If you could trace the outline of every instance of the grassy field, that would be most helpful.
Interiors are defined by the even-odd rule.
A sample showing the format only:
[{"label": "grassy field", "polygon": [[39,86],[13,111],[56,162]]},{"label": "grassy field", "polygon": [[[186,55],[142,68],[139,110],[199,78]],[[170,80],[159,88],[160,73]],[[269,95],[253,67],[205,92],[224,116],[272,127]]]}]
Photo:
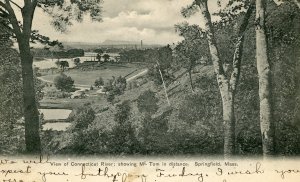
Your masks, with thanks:
[{"label": "grassy field", "polygon": [[[112,76],[118,77],[119,76],[125,76],[133,72],[134,73],[132,74],[137,73],[143,69],[143,67],[139,65],[135,64],[121,64],[123,65],[115,64],[106,64],[99,70],[94,70],[84,71],[77,69],[71,69],[64,72],[66,75],[71,76],[71,77],[75,82],[75,84],[84,85],[93,85],[95,80],[101,76],[104,80],[105,81],[112,78]],[[40,77],[48,81],[53,81],[54,79],[59,73],[50,74],[52,73],[50,71],[49,74]]]}]

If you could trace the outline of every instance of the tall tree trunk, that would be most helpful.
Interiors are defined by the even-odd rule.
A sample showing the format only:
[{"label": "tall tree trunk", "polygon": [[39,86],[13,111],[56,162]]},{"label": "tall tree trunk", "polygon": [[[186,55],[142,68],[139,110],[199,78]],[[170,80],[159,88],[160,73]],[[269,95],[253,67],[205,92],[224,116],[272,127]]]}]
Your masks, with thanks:
[{"label": "tall tree trunk", "polygon": [[254,1],[252,1],[244,17],[241,25],[238,32],[238,39],[235,45],[235,51],[233,57],[233,70],[231,74],[230,81],[226,76],[223,66],[222,62],[220,59],[214,35],[214,32],[209,11],[208,12],[207,0],[197,0],[197,4],[200,8],[205,24],[208,42],[212,60],[214,67],[215,72],[217,76],[217,80],[222,99],[223,113],[224,142],[224,154],[225,158],[235,154],[235,126],[234,103],[234,98],[240,74],[241,60],[243,52],[244,35],[249,22],[249,20],[254,8]]},{"label": "tall tree trunk", "polygon": [[30,39],[32,23],[34,13],[37,1],[35,1],[32,4],[30,1],[26,1],[23,10],[22,8],[23,26],[23,30],[21,35],[17,37],[19,46],[21,61],[22,70],[23,88],[23,101],[25,124],[25,134],[26,152],[31,153],[41,153],[41,144],[39,132],[39,113],[37,107],[36,99],[35,94],[36,94],[35,89],[33,73],[33,68],[32,70],[33,62],[33,58],[30,51],[30,42],[29,44]]},{"label": "tall tree trunk", "polygon": [[40,153],[41,151],[41,145],[39,133],[39,115],[36,102],[34,82],[33,71],[32,66],[33,58],[30,52],[29,41],[24,39],[19,42],[19,46],[21,61],[22,70],[23,88],[23,103],[25,123],[25,135],[26,151],[29,153]]},{"label": "tall tree trunk", "polygon": [[259,88],[260,110],[260,125],[262,138],[263,152],[263,156],[274,155],[274,127],[272,119],[273,115],[271,101],[272,97],[271,90],[271,74],[267,50],[268,52],[267,46],[267,42],[265,30],[265,18],[266,0],[256,0],[256,52],[257,68],[259,79]]},{"label": "tall tree trunk", "polygon": [[235,125],[234,106],[234,100],[232,92],[226,92],[228,93],[222,96],[223,106],[223,112],[224,132],[224,155],[226,158],[230,156],[235,153]]},{"label": "tall tree trunk", "polygon": [[217,77],[217,81],[221,95],[223,106],[223,117],[224,139],[224,154],[225,158],[226,158],[235,154],[235,119],[233,105],[233,96],[229,89],[229,82],[226,76],[222,65],[222,61],[220,59],[218,49],[216,45],[216,41],[214,36],[214,32],[209,11],[208,12],[207,0],[200,0],[196,2],[200,8],[203,19],[205,23],[207,38],[209,44],[209,48],[215,72]]}]

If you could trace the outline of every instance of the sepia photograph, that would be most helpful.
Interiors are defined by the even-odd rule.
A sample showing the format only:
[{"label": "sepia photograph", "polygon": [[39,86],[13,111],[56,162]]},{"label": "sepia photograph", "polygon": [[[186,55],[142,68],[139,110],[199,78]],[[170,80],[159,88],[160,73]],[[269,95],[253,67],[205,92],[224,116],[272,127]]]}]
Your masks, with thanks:
[{"label": "sepia photograph", "polygon": [[[300,0],[101,0],[0,0],[0,156],[18,156],[35,155],[40,156],[40,162],[48,163],[50,155],[78,156],[149,157],[172,157],[176,156],[195,157],[216,157],[224,159],[252,157],[260,159],[282,157],[300,157]],[[0,176],[13,172],[2,169]],[[260,173],[261,165],[256,163],[256,173]],[[236,166],[234,162],[225,166]],[[195,165],[200,165],[199,160]],[[27,167],[28,173],[31,167]]]}]

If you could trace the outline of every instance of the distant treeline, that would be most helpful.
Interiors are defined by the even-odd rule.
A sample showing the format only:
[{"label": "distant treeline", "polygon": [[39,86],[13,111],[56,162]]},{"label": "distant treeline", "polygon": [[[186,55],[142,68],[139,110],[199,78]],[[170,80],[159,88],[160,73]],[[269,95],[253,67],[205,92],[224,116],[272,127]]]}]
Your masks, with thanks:
[{"label": "distant treeline", "polygon": [[[164,47],[151,49],[137,50],[128,50],[120,52],[120,61],[123,62],[139,62],[152,63],[156,63],[161,57],[165,56],[169,58],[173,57],[172,56],[172,50],[169,45]],[[166,60],[162,61],[165,62],[169,62]]]},{"label": "distant treeline", "polygon": [[34,57],[52,58],[69,58],[80,57],[84,56],[84,50],[82,49],[70,49],[66,51],[62,50],[63,51],[51,51],[47,49],[34,49],[33,48],[32,53]]}]

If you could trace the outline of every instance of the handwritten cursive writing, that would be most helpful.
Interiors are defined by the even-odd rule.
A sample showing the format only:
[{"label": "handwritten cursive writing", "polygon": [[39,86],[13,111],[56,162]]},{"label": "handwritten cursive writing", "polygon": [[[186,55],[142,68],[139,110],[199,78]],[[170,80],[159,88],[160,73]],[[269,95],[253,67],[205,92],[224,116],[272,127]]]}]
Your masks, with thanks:
[{"label": "handwritten cursive writing", "polygon": [[61,176],[67,176],[68,174],[64,172],[55,172],[49,171],[51,172],[38,172],[38,174],[42,175],[42,178],[43,182],[46,182],[47,180],[46,176],[48,175]]},{"label": "handwritten cursive writing", "polygon": [[244,174],[248,175],[259,174],[263,174],[264,172],[265,171],[261,169],[261,165],[262,166],[260,162],[257,162],[255,166],[255,169],[249,170],[251,169],[241,170],[227,171],[225,172],[222,168],[218,168],[216,174],[217,176],[228,175],[246,175]]},{"label": "handwritten cursive writing", "polygon": [[180,173],[167,173],[165,170],[161,169],[156,169],[156,172],[158,172],[157,177],[169,177],[167,178],[176,177],[187,177],[196,176],[198,181],[201,182],[205,181],[204,180],[204,177],[208,177],[208,175],[207,174],[199,173],[188,173],[187,174],[186,169],[187,168],[183,167]]},{"label": "handwritten cursive writing", "polygon": [[291,169],[287,170],[275,170],[277,174],[278,172],[283,180],[285,178],[285,174],[295,174],[300,173],[300,170],[294,170],[296,169],[292,170]]},{"label": "handwritten cursive writing", "polygon": [[23,160],[23,163],[28,164],[44,164],[48,163],[51,164],[50,159],[50,155],[43,156],[45,155],[40,155],[37,160]]},{"label": "handwritten cursive writing", "polygon": [[27,174],[31,173],[31,168],[32,167],[28,166],[27,165],[26,170],[18,169],[1,169],[0,172],[2,175],[3,173],[5,177],[9,175],[10,174]]}]

